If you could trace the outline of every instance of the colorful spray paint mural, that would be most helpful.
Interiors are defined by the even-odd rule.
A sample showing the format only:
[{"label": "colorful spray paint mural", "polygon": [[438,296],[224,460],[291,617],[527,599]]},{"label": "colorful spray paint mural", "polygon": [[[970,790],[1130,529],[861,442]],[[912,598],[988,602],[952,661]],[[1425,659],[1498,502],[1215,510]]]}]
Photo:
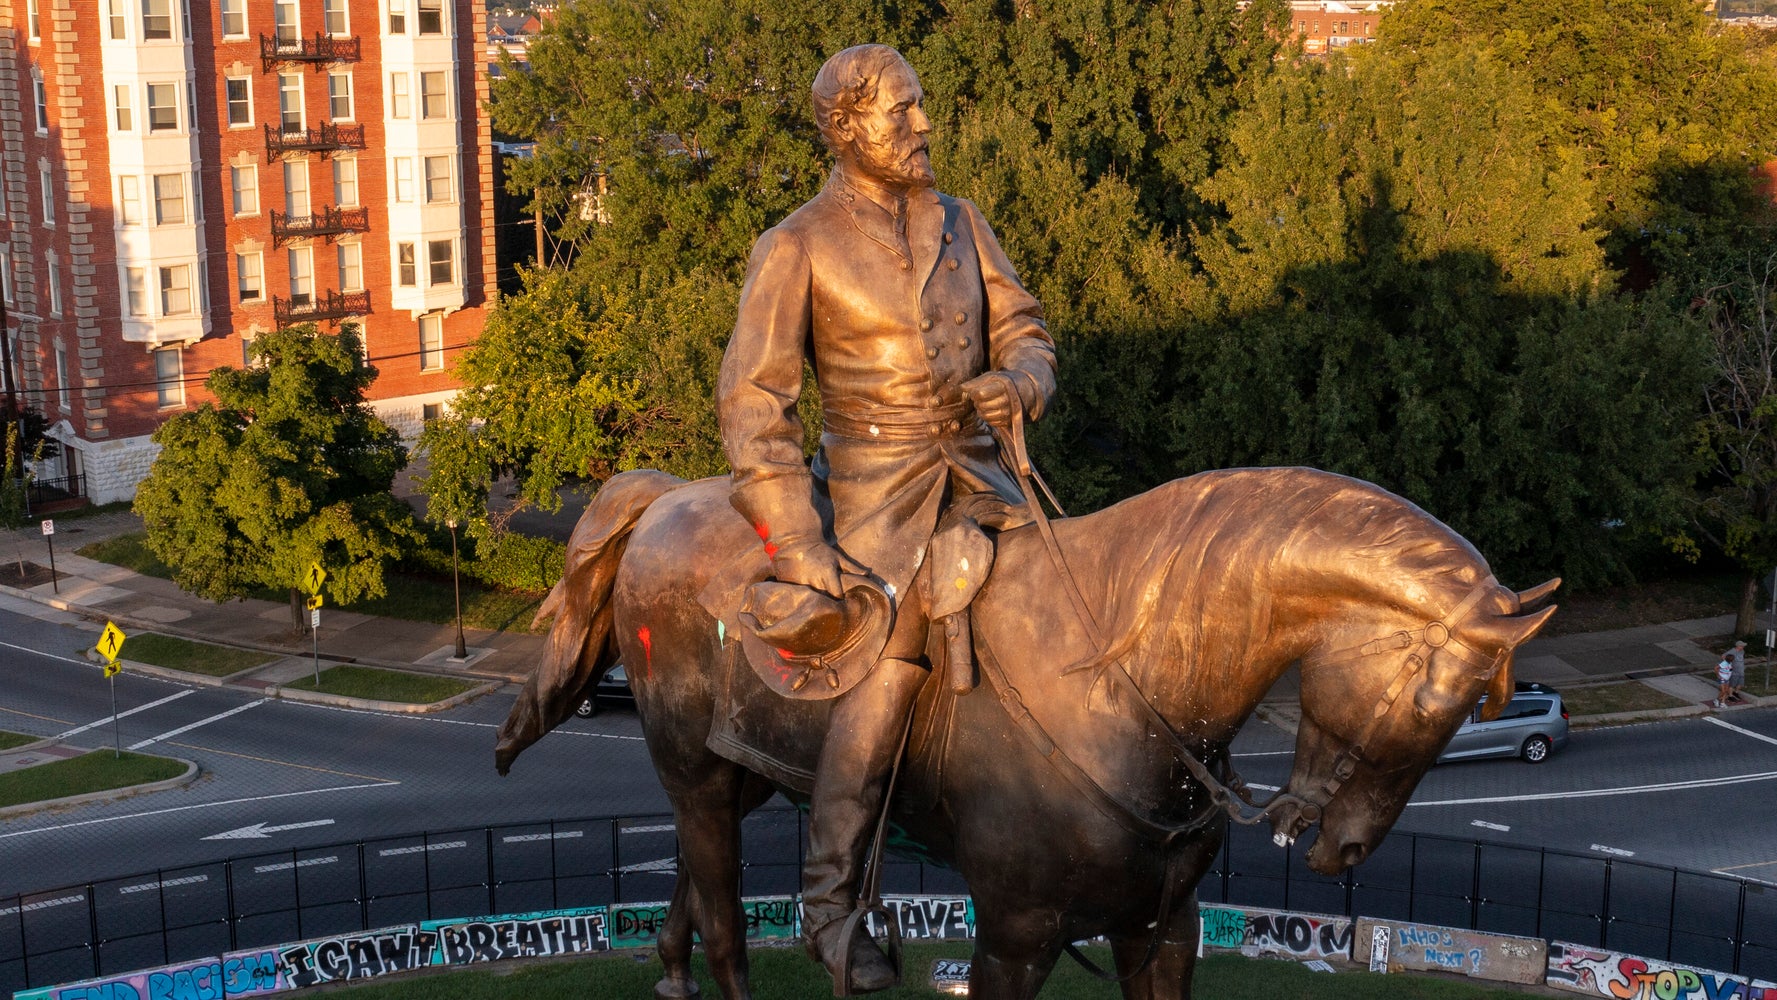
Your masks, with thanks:
[{"label": "colorful spray paint mural", "polygon": [[1249,955],[1276,955],[1302,960],[1350,957],[1353,938],[1353,922],[1349,917],[1229,906],[1205,905],[1200,908],[1202,943],[1204,948],[1237,951]]},{"label": "colorful spray paint mural", "polygon": [[1547,986],[1611,1000],[1777,1000],[1777,984],[1741,978],[1734,975],[1558,941],[1548,943]]}]

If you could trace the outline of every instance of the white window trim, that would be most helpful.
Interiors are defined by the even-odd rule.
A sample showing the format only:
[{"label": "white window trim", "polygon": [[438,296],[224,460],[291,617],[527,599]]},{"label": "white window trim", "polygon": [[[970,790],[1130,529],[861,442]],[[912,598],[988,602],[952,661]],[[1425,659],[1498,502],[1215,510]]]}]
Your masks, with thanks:
[{"label": "white window trim", "polygon": [[[419,370],[423,372],[435,372],[444,370],[444,346],[443,314],[431,313],[420,317],[418,321],[419,343]],[[434,324],[437,334],[436,347],[429,347],[427,341],[427,329],[428,321]]]},{"label": "white window trim", "polygon": [[[356,241],[346,241],[338,244],[336,256],[339,266],[339,285],[341,291],[359,292],[365,290],[363,244]],[[347,281],[345,258],[355,253],[357,278],[355,282]]]},{"label": "white window trim", "polygon": [[[448,155],[426,155],[421,158],[421,173],[423,177],[423,204],[450,204],[456,202],[455,179],[456,172],[452,157]],[[429,166],[433,160],[443,160],[445,168],[442,197],[433,197],[432,182]]]},{"label": "white window trim", "polygon": [[[180,347],[170,347],[154,351],[156,372],[155,380],[158,408],[163,410],[184,407],[185,401],[183,359]],[[176,370],[169,378],[160,372],[160,360],[162,356],[172,357],[176,362],[174,366]],[[169,393],[173,399],[168,401]]]},{"label": "white window trim", "polygon": [[[225,83],[223,91],[223,107],[225,127],[232,130],[251,129],[256,124],[254,112],[253,87],[253,79],[251,75],[237,77],[233,76],[225,77]],[[230,101],[228,93],[227,84],[237,80],[245,82],[246,86],[246,106],[247,116],[245,122],[235,123],[230,117]]]},{"label": "white window trim", "polygon": [[[312,174],[307,160],[287,160],[282,164],[285,195],[285,213],[293,218],[306,217],[314,214],[314,199],[312,185]],[[302,203],[300,212],[294,197],[299,191],[302,197]],[[292,179],[300,179],[300,185],[293,184]]]},{"label": "white window trim", "polygon": [[[246,0],[233,0],[239,7],[239,12],[242,30],[237,34],[231,34],[226,31],[226,20],[219,6],[218,11],[218,28],[224,38],[231,39],[245,38],[250,36],[251,31]],[[230,0],[222,0],[224,4]]]},{"label": "white window trim", "polygon": [[[184,103],[181,99],[181,84],[176,81],[147,81],[143,83],[144,91],[144,124],[145,134],[152,135],[157,133],[182,134],[185,130],[184,111]],[[156,129],[153,124],[153,115],[154,107],[152,97],[154,87],[171,87],[173,97],[171,107],[174,113],[174,123],[171,129]]]},{"label": "white window trim", "polygon": [[[262,302],[266,300],[266,281],[263,250],[236,253],[235,280],[236,302]],[[243,294],[244,290],[241,284],[241,261],[250,259],[256,260],[258,286],[254,295],[250,297]]]},{"label": "white window trim", "polygon": [[[328,113],[330,121],[339,122],[343,121],[348,122],[355,120],[355,87],[352,73],[348,70],[341,72],[328,72]],[[335,79],[344,79],[346,87],[345,100],[347,107],[345,117],[339,117],[335,115],[333,105],[335,98],[333,91],[333,84]]]},{"label": "white window trim", "polygon": [[[262,213],[256,163],[230,165],[230,213],[236,217],[256,217]],[[240,211],[239,206],[239,191],[250,190],[252,194],[252,208],[248,211]],[[251,185],[237,185],[236,180],[242,176],[248,176],[251,180]]]},{"label": "white window trim", "polygon": [[40,68],[34,66],[31,71],[32,79],[32,95],[35,132],[39,137],[48,135],[50,121],[47,106],[47,85]]},{"label": "white window trim", "polygon": [[[351,33],[351,14],[349,0],[322,0],[322,15],[323,31],[327,32],[331,37],[349,37]],[[330,2],[337,3],[344,22],[343,30],[335,32],[329,30],[326,25],[327,7]]]},{"label": "white window trim", "polygon": [[[333,160],[333,199],[336,207],[361,207],[361,177],[358,159],[354,156],[335,156]],[[350,200],[342,196],[340,181],[340,169],[342,165],[349,165],[352,177]]]}]

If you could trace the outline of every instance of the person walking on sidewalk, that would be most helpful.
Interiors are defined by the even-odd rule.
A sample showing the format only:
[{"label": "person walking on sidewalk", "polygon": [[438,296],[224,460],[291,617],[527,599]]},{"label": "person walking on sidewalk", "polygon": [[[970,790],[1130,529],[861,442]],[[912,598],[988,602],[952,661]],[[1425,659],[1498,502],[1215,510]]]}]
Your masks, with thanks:
[{"label": "person walking on sidewalk", "polygon": [[1732,667],[1731,672],[1727,697],[1738,700],[1742,697],[1741,693],[1745,683],[1745,658],[1746,644],[1745,640],[1738,640],[1725,657]]},{"label": "person walking on sidewalk", "polygon": [[1718,682],[1718,696],[1712,703],[1713,707],[1718,708],[1725,707],[1730,697],[1733,668],[1732,662],[1729,656],[1724,656],[1722,660],[1717,664],[1716,671]]}]

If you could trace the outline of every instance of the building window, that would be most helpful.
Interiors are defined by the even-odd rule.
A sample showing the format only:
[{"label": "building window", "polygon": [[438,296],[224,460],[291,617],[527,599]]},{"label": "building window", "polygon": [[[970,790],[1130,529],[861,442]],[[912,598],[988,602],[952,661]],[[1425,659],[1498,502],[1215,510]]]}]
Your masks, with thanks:
[{"label": "building window", "polygon": [[412,159],[404,157],[394,159],[393,163],[395,179],[395,185],[394,200],[398,203],[412,202],[413,196]]},{"label": "building window", "polygon": [[40,69],[33,67],[32,72],[36,132],[41,135],[47,134],[49,123],[49,118],[47,110],[47,92],[45,83]]},{"label": "building window", "polygon": [[333,160],[334,188],[334,201],[336,205],[344,207],[354,207],[359,205],[358,180],[358,165],[355,158],[347,157]]},{"label": "building window", "polygon": [[180,350],[176,348],[154,351],[157,392],[157,403],[162,408],[176,407],[183,404],[183,383],[182,358]]},{"label": "building window", "polygon": [[147,115],[149,132],[168,131],[175,131],[179,128],[177,105],[177,86],[172,83],[149,83],[147,87]]},{"label": "building window", "polygon": [[222,34],[226,37],[240,37],[247,35],[246,24],[245,0],[220,0],[221,22]]},{"label": "building window", "polygon": [[429,285],[433,286],[454,284],[453,252],[454,240],[447,240],[428,241]]},{"label": "building window", "polygon": [[351,120],[353,116],[352,77],[349,72],[330,73],[328,80],[330,118],[336,121]]},{"label": "building window", "polygon": [[28,0],[27,7],[27,20],[29,37],[31,41],[39,41],[41,37],[41,14],[40,10],[41,0]]},{"label": "building window", "polygon": [[259,214],[259,200],[257,186],[257,167],[253,164],[231,166],[232,209],[235,216]]},{"label": "building window", "polygon": [[46,252],[47,287],[48,297],[48,311],[50,316],[60,316],[62,312],[62,300],[61,293],[59,260],[53,252]]},{"label": "building window", "polygon": [[70,406],[70,382],[68,374],[68,363],[66,350],[64,345],[58,341],[53,348],[53,355],[58,393],[58,402],[61,408],[65,410]]},{"label": "building window", "polygon": [[112,40],[125,40],[127,36],[127,19],[124,8],[124,0],[107,0],[107,15],[108,37]]},{"label": "building window", "polygon": [[143,0],[143,27],[145,40],[169,40],[173,39],[171,4],[171,0]]},{"label": "building window", "polygon": [[438,314],[430,314],[421,317],[419,321],[420,341],[420,370],[425,371],[440,370],[443,366],[443,345],[442,316]]},{"label": "building window", "polygon": [[227,122],[230,127],[248,126],[252,125],[251,96],[251,78],[238,78],[232,77],[225,80],[225,92],[227,112]]},{"label": "building window", "polygon": [[183,316],[192,313],[192,264],[159,266],[160,316]]},{"label": "building window", "polygon": [[186,223],[186,215],[183,174],[159,174],[152,177],[153,184],[157,225],[182,224]]},{"label": "building window", "polygon": [[339,286],[342,290],[353,291],[363,290],[362,245],[355,243],[341,243],[337,248],[339,279]]},{"label": "building window", "polygon": [[313,258],[312,249],[308,247],[298,247],[288,250],[291,299],[294,304],[302,305],[310,303],[313,299]]},{"label": "building window", "polygon": [[407,5],[406,0],[388,0],[389,12],[389,34],[406,34],[406,15]]},{"label": "building window", "polygon": [[302,78],[300,74],[281,74],[279,78],[279,90],[281,129],[285,133],[302,131],[304,126]]},{"label": "building window", "polygon": [[443,33],[443,0],[417,0],[417,32],[422,35]]},{"label": "building window", "polygon": [[311,213],[311,204],[309,184],[309,166],[306,160],[284,161],[283,166],[286,206],[286,213],[293,217],[308,217]]},{"label": "building window", "polygon": [[300,39],[299,14],[295,0],[277,0],[274,4],[274,28],[276,41],[279,46],[292,46],[298,44]]},{"label": "building window", "polygon": [[395,73],[390,76],[390,89],[391,117],[395,119],[407,119],[411,116],[410,101],[410,79],[407,73]]},{"label": "building window", "polygon": [[53,227],[56,221],[55,214],[55,192],[52,168],[47,164],[42,164],[40,168],[41,203],[43,220],[45,227]]},{"label": "building window", "polygon": [[11,278],[10,251],[5,249],[0,249],[0,300],[10,304],[13,300]]},{"label": "building window", "polygon": [[114,118],[115,130],[120,133],[127,133],[133,130],[132,88],[128,85],[115,85],[113,89],[115,112]]},{"label": "building window", "polygon": [[133,175],[122,175],[118,177],[119,197],[119,219],[123,226],[140,226],[144,221],[142,213],[139,178]]},{"label": "building window", "polygon": [[239,253],[235,254],[239,300],[243,302],[259,301],[263,300],[263,254],[256,251],[249,253]]},{"label": "building window", "polygon": [[426,119],[444,118],[447,114],[447,73],[443,71],[427,71],[421,73],[421,118]]},{"label": "building window", "polygon": [[146,272],[144,267],[127,267],[126,272],[126,298],[128,314],[133,317],[146,317],[148,313],[146,293]]},{"label": "building window", "polygon": [[329,35],[338,36],[344,36],[349,34],[349,26],[347,17],[346,0],[323,0],[323,17],[325,30]]},{"label": "building window", "polygon": [[439,203],[452,201],[450,157],[446,156],[428,156],[424,158],[425,174],[425,197],[427,203]]},{"label": "building window", "polygon": [[397,284],[402,287],[413,287],[417,285],[415,244],[410,242],[402,242],[397,244]]}]

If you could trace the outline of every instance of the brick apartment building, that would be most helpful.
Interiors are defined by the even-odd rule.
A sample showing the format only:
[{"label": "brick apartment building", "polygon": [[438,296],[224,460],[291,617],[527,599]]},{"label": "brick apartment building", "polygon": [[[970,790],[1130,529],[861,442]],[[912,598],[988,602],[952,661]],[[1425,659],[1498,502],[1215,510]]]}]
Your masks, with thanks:
[{"label": "brick apartment building", "polygon": [[452,394],[451,361],[480,332],[495,283],[491,133],[484,109],[487,97],[485,8],[475,0],[0,0],[0,284],[14,388],[50,422],[63,453],[40,476],[78,476],[96,503],[132,496],[156,449],[147,437],[168,416],[204,401],[203,379],[215,366],[243,364],[247,344],[259,333],[310,320],[329,330],[349,319],[362,324],[369,360],[381,371],[371,397],[384,418],[409,435]]},{"label": "brick apartment building", "polygon": [[1369,2],[1349,3],[1338,0],[1291,0],[1291,33],[1302,39],[1304,53],[1308,55],[1322,55],[1333,49],[1373,41],[1380,20],[1391,4],[1391,0],[1373,0]]}]

